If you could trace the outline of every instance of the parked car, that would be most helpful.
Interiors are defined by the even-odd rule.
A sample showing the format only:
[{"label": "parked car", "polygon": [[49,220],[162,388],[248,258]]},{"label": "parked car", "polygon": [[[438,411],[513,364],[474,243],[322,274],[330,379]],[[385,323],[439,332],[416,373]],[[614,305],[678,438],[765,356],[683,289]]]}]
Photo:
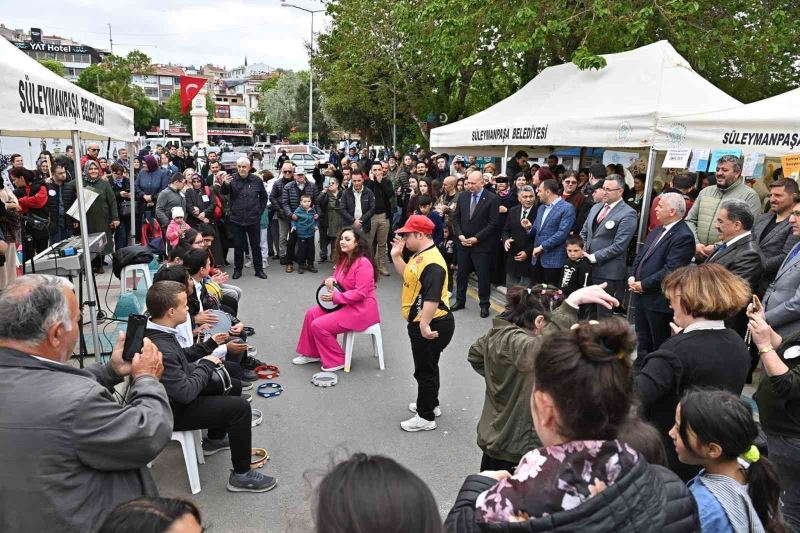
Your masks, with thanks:
[{"label": "parked car", "polygon": [[325,161],[328,161],[328,156],[326,153],[315,146],[306,144],[284,145],[277,144],[272,146],[272,150],[273,152],[272,157],[277,158],[282,150],[286,151],[287,155],[296,154],[305,154],[313,156],[317,159]]},{"label": "parked car", "polygon": [[302,167],[305,172],[309,176],[314,169],[318,162],[322,162],[322,159],[318,158],[313,155],[306,153],[294,153],[290,155],[290,160],[298,167]]},{"label": "parked car", "polygon": [[253,148],[254,150],[258,150],[261,154],[263,156],[269,153],[272,146],[273,145],[269,142],[258,142],[254,144]]},{"label": "parked car", "polygon": [[220,163],[223,169],[228,173],[232,175],[236,172],[236,161],[241,157],[248,157],[247,153],[241,152],[234,152],[223,152],[220,157]]}]

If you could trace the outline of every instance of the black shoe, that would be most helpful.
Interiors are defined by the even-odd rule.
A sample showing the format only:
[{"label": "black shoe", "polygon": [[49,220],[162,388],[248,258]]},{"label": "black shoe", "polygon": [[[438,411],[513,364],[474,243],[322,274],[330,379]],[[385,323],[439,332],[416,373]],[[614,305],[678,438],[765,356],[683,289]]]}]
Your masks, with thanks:
[{"label": "black shoe", "polygon": [[262,279],[268,279],[268,277],[266,273],[262,270],[255,273],[255,277]]},{"label": "black shoe", "polygon": [[315,273],[318,273],[318,269],[313,265],[309,265],[305,268],[310,272]]},{"label": "black shoe", "polygon": [[248,326],[244,326],[242,332],[247,335],[248,338],[254,336],[255,336],[256,332],[255,332],[254,328]]},{"label": "black shoe", "polygon": [[265,365],[265,363],[252,356],[245,356],[241,363],[242,367],[248,370],[254,370],[256,367]]},{"label": "black shoe", "polygon": [[453,312],[460,310],[465,309],[465,303],[461,302],[456,302],[455,304],[451,306],[450,310]]},{"label": "black shoe", "polygon": [[241,278],[242,274],[242,271],[238,269],[235,269],[233,275],[232,274],[232,279],[237,279]]},{"label": "black shoe", "polygon": [[244,368],[242,370],[242,376],[241,380],[243,381],[252,382],[258,381],[258,377],[256,373],[251,370]]},{"label": "black shoe", "polygon": [[487,307],[482,307],[480,311],[480,316],[481,318],[485,318],[489,317],[489,308]]}]

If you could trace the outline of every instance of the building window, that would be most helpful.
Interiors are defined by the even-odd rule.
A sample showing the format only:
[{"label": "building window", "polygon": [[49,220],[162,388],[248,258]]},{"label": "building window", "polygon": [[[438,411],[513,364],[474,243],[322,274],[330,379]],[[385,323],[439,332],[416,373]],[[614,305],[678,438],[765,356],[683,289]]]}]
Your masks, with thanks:
[{"label": "building window", "polygon": [[153,97],[157,98],[158,96],[158,89],[151,87],[144,87],[144,90],[145,94],[149,97]]},{"label": "building window", "polygon": [[161,97],[167,99],[165,98],[169,98],[172,94],[174,92],[170,89],[162,89],[161,92]]},{"label": "building window", "polygon": [[158,76],[158,81],[160,85],[165,85],[170,86],[174,85],[172,76]]}]

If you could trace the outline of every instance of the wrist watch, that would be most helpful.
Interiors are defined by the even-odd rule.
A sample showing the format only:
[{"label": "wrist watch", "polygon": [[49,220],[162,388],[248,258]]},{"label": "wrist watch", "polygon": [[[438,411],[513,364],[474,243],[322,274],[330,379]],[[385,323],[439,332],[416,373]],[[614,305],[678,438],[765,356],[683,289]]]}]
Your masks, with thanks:
[{"label": "wrist watch", "polygon": [[758,351],[759,355],[762,355],[769,352],[774,350],[775,349],[771,345],[767,345],[762,347],[758,347]]}]

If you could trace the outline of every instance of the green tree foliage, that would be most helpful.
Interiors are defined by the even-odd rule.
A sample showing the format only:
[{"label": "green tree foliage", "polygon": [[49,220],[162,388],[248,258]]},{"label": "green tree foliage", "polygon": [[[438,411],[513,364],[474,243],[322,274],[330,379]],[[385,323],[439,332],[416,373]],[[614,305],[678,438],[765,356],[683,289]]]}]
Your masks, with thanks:
[{"label": "green tree foliage", "polygon": [[[293,132],[304,135],[307,141],[308,121],[308,110],[309,80],[307,71],[296,72],[279,69],[278,74],[264,81],[260,88],[259,111],[252,114],[251,119],[255,126],[257,131],[264,133],[276,133],[282,136],[287,136]],[[313,134],[324,142],[328,139],[332,128],[332,123],[326,111],[318,86],[319,82],[315,76],[313,120]]]},{"label": "green tree foliage", "polygon": [[151,72],[150,59],[147,55],[137,50],[133,50],[126,57],[111,55],[106,56],[101,63],[92,65],[82,71],[76,83],[82,88],[106,99],[129,107],[134,110],[134,124],[137,131],[143,132],[151,126],[157,114],[157,104],[148,98],[141,87],[132,84],[133,72],[145,74]]},{"label": "green tree foliage", "polygon": [[[162,107],[167,115],[163,118],[168,118],[171,123],[180,123],[185,126],[188,132],[192,134],[192,123],[190,114],[191,106],[186,113],[181,113],[181,101],[180,92],[175,91]],[[210,94],[206,93],[205,98],[206,108],[209,118],[213,118],[215,114],[215,103]]]},{"label": "green tree foliage", "polygon": [[64,77],[65,73],[65,67],[60,61],[53,59],[46,58],[38,59],[38,62],[59,76]]},{"label": "green tree foliage", "polygon": [[796,38],[795,21],[800,18],[800,4],[786,0],[720,0],[711,4],[688,0],[523,0],[516,2],[489,2],[473,0],[333,0],[326,6],[332,22],[328,32],[320,36],[313,66],[321,79],[322,96],[334,120],[346,129],[383,130],[390,125],[393,94],[397,96],[398,124],[415,124],[419,131],[406,139],[427,137],[429,129],[480,111],[518,90],[546,67],[572,61],[582,68],[596,69],[605,66],[601,54],[621,52],[666,38],[693,66],[698,73],[739,100],[751,102],[783,92],[800,84],[800,43]]}]

